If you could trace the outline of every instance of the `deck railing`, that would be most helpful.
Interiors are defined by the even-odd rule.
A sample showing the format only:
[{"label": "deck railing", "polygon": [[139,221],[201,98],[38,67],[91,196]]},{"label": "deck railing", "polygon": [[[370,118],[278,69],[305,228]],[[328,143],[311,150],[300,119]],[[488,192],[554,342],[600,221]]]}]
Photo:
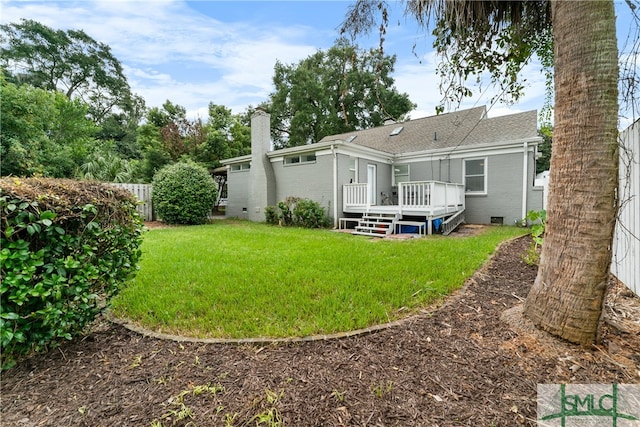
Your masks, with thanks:
[{"label": "deck railing", "polygon": [[368,186],[365,182],[364,184],[347,184],[343,186],[343,204],[345,208],[366,207],[372,205],[368,199],[369,195]]},{"label": "deck railing", "polygon": [[[405,211],[424,211],[433,213],[437,210],[441,212],[456,212],[464,208],[465,200],[463,184],[448,183],[436,181],[415,181],[413,182],[403,182],[398,185],[398,213],[402,214]],[[345,211],[351,209],[367,209],[376,204],[369,199],[368,183],[348,184],[343,186],[343,206]]]}]

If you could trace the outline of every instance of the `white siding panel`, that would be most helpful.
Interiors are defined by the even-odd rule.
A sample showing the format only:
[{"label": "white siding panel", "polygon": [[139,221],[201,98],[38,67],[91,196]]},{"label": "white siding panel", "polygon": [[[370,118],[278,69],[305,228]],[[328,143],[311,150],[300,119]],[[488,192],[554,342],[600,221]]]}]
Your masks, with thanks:
[{"label": "white siding panel", "polygon": [[635,293],[640,296],[640,120],[621,133],[619,194],[621,205],[615,230],[611,271],[614,275]]}]

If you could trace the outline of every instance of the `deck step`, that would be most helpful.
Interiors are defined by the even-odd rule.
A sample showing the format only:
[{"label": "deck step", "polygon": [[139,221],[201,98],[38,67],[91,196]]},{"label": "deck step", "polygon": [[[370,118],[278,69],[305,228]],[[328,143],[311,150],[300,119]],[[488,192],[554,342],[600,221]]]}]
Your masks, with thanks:
[{"label": "deck step", "polygon": [[445,221],[444,221],[442,225],[443,235],[449,235],[453,231],[454,231],[457,226],[464,222],[465,219],[464,214],[465,210],[461,210],[454,215],[449,218]]},{"label": "deck step", "polygon": [[393,233],[394,226],[397,219],[397,215],[385,214],[365,214],[360,220],[356,226],[353,234],[373,236],[376,237],[383,237]]}]

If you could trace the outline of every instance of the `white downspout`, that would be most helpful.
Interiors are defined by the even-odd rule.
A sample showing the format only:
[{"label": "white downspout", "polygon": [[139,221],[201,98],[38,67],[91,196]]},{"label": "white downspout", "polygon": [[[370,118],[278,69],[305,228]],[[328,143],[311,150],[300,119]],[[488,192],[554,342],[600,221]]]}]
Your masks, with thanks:
[{"label": "white downspout", "polygon": [[528,142],[525,141],[523,144],[523,167],[522,190],[522,209],[521,220],[525,221],[524,219],[527,214],[527,201],[528,179]]},{"label": "white downspout", "polygon": [[333,204],[333,208],[334,228],[338,228],[338,206],[337,202],[338,194],[338,182],[337,159],[337,154],[335,151],[333,143],[331,146],[331,150],[333,158],[333,199],[334,203]]}]

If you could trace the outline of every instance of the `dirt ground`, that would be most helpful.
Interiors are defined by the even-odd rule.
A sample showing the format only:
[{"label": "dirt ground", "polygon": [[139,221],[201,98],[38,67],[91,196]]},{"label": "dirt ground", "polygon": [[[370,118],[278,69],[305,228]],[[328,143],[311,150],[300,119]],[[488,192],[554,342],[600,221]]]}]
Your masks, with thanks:
[{"label": "dirt ground", "polygon": [[371,334],[337,340],[275,345],[249,345],[182,343],[145,337],[102,319],[89,334],[48,353],[36,356],[1,375],[1,425],[6,426],[244,426],[267,425],[304,426],[500,426],[535,425],[537,383],[640,383],[640,300],[621,286],[612,282],[606,309],[607,315],[601,327],[602,344],[586,349],[549,337],[524,322],[517,311],[535,278],[536,268],[527,265],[520,259],[530,240],[522,237],[501,246],[489,264],[439,308],[412,317],[403,324]]}]

